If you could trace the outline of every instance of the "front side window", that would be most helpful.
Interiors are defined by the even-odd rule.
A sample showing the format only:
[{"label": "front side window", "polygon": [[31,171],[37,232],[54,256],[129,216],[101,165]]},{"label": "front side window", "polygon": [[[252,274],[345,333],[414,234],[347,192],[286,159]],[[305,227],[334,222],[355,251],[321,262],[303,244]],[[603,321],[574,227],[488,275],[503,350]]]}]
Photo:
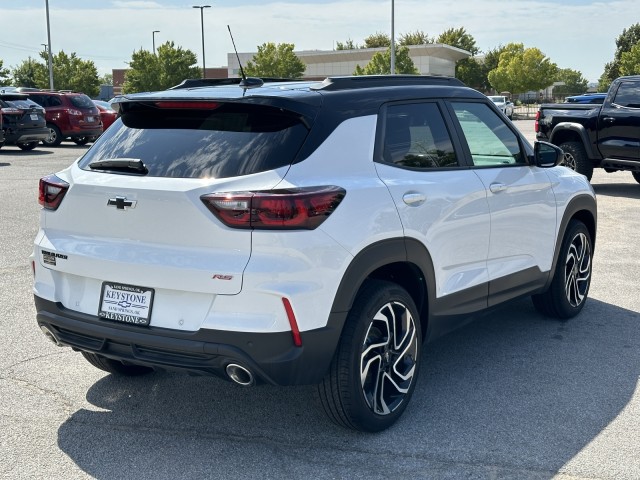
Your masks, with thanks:
[{"label": "front side window", "polygon": [[459,164],[447,129],[441,113],[436,103],[418,103],[389,106],[386,111],[383,153],[383,162],[402,167],[425,169],[454,167]]},{"label": "front side window", "polygon": [[459,122],[469,147],[474,166],[490,167],[521,164],[526,164],[526,158],[521,151],[518,137],[494,111],[487,105],[483,103],[461,102],[453,102],[452,107]]}]

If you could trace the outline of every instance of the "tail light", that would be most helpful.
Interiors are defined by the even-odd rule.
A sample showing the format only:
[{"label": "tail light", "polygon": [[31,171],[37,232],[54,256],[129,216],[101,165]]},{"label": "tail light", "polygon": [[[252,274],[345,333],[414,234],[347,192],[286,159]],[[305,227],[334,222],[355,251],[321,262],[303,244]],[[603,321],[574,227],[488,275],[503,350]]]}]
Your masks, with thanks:
[{"label": "tail light", "polygon": [[39,186],[39,204],[43,206],[45,209],[52,210],[56,210],[60,205],[69,187],[69,184],[63,180],[52,174],[40,179]]},{"label": "tail light", "polygon": [[314,229],[324,222],[340,203],[346,194],[345,190],[336,186],[323,186],[296,189],[227,193],[214,193],[201,196],[201,200],[214,215],[226,225],[233,228],[278,229]]},{"label": "tail light", "polygon": [[534,126],[534,130],[537,134],[539,131],[539,125],[540,115],[540,111],[537,111],[535,118]]},{"label": "tail light", "polygon": [[3,114],[21,114],[24,112],[23,111],[17,108],[9,107],[4,107],[6,108],[2,108],[1,110]]}]

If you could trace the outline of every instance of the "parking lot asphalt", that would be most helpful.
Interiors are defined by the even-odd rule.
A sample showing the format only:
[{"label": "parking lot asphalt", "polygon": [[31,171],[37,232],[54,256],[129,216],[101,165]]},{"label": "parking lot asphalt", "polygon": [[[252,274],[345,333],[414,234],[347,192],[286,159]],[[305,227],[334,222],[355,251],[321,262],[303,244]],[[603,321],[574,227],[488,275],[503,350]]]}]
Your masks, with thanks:
[{"label": "parking lot asphalt", "polygon": [[[87,149],[65,142],[59,147],[23,152],[11,146],[0,149],[0,339],[0,479],[36,478],[161,479],[189,478],[332,479],[424,478],[429,479],[615,479],[636,480],[640,478],[640,290],[640,187],[628,173],[596,171],[592,182],[598,197],[599,220],[590,297],[581,315],[564,323],[545,318],[535,311],[529,299],[518,300],[427,346],[415,394],[402,419],[389,430],[375,435],[349,432],[331,424],[320,411],[312,387],[242,387],[214,378],[157,372],[144,377],[118,378],[95,369],[69,348],[59,348],[47,341],[36,326],[28,258],[38,226],[37,186],[39,177],[66,167]],[[533,121],[515,121],[516,126],[533,140]]]}]

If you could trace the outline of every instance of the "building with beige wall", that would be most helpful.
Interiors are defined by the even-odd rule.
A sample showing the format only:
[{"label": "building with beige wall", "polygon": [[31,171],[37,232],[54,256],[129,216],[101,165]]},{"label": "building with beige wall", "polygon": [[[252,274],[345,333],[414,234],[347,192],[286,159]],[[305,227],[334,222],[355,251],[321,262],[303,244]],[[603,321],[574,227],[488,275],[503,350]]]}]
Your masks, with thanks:
[{"label": "building with beige wall", "polygon": [[[330,76],[338,76],[353,75],[357,64],[364,68],[376,52],[385,52],[387,48],[372,48],[368,49],[340,50],[324,51],[319,50],[295,52],[298,57],[307,67],[303,77],[312,79]],[[420,75],[455,76],[455,66],[457,61],[470,57],[470,53],[464,50],[444,44],[426,44],[428,45],[409,46],[409,54]],[[240,76],[238,61],[235,53],[227,53],[229,78]],[[249,53],[238,53],[243,66],[253,59],[255,52]]]}]

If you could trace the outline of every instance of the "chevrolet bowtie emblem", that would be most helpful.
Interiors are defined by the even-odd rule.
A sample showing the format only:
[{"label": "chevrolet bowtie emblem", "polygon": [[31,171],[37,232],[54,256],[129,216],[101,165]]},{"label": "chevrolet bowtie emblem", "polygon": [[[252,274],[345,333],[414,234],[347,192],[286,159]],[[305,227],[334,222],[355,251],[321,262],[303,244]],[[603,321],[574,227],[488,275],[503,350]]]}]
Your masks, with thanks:
[{"label": "chevrolet bowtie emblem", "polygon": [[125,210],[128,208],[135,208],[137,201],[133,200],[129,200],[125,197],[119,196],[114,197],[116,198],[110,198],[107,203],[108,206],[114,206],[120,210]]}]

